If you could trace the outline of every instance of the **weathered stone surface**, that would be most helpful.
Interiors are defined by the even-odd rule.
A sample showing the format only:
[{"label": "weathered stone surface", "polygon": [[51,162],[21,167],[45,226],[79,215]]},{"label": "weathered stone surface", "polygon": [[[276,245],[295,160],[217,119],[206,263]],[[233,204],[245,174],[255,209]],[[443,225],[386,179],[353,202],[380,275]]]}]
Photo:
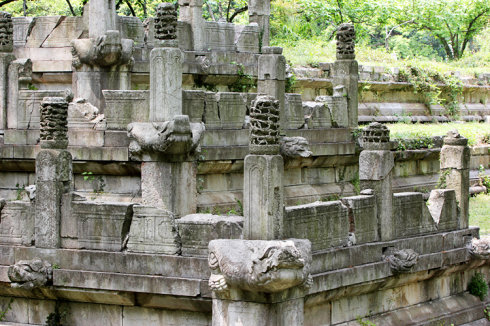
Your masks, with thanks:
[{"label": "weathered stone surface", "polygon": [[182,65],[183,59],[181,50],[177,48],[154,48],[150,54],[150,121],[157,122],[170,121],[177,115],[182,115]]},{"label": "weathered stone surface", "polygon": [[357,61],[353,60],[336,60],[332,66],[332,73],[333,79],[332,84],[334,88],[340,85],[344,86],[347,101],[348,113],[348,119],[349,127],[356,127],[358,124],[358,78],[359,80],[358,71],[358,65]]},{"label": "weathered stone surface", "polygon": [[3,198],[0,202],[0,243],[4,244],[29,246],[33,244],[34,240],[34,215],[31,208],[31,204],[29,202],[17,201],[6,202]]},{"label": "weathered stone surface", "polygon": [[88,15],[89,37],[92,38],[96,38],[104,35],[106,31],[111,30],[116,30],[116,9],[114,4],[112,1],[102,0],[95,0],[90,2],[88,6]]},{"label": "weathered stone surface", "polygon": [[372,195],[361,195],[359,196],[345,197],[341,199],[342,203],[348,207],[350,225],[349,230],[350,234],[355,235],[356,242],[352,244],[358,244],[379,241],[377,212],[376,201],[376,197]]},{"label": "weathered stone surface", "polygon": [[78,241],[80,248],[113,251],[120,251],[125,247],[133,215],[133,203],[113,203],[107,202],[101,203],[85,201],[87,202],[72,202],[72,212],[78,222]]},{"label": "weathered stone surface", "polygon": [[405,193],[395,193],[393,196],[393,220],[394,234],[395,238],[398,238],[424,234],[435,230],[435,224],[431,217],[423,213],[423,210],[425,203],[422,197],[422,193],[414,193],[407,192]]},{"label": "weathered stone surface", "polygon": [[264,154],[273,155],[279,153],[279,134],[280,130],[279,123],[279,102],[272,97],[268,96],[258,96],[256,100],[253,103],[250,114],[250,142],[249,147],[250,153],[259,155]]},{"label": "weathered stone surface", "polygon": [[284,129],[298,129],[305,124],[305,119],[303,109],[302,99],[300,94],[285,94],[285,120],[283,124]]},{"label": "weathered stone surface", "polygon": [[113,130],[126,130],[128,124],[135,122],[149,122],[149,91],[110,90],[104,90],[103,95],[105,99],[106,105],[104,112],[107,122],[107,128]]},{"label": "weathered stone surface", "polygon": [[207,106],[205,104],[206,97],[206,93],[204,91],[188,90],[184,90],[183,93],[183,114],[188,115],[191,122],[197,123],[206,121],[207,122],[205,114],[207,110]]},{"label": "weathered stone surface", "polygon": [[203,123],[190,123],[188,116],[176,116],[170,121],[163,122],[159,123],[155,122],[151,123],[132,123],[128,125],[128,136],[130,140],[129,151],[131,156],[135,158],[141,157],[145,153],[151,154],[155,153],[159,153],[170,156],[183,156],[183,158],[194,153],[194,151],[198,148],[200,140],[205,128]]},{"label": "weathered stone surface", "polygon": [[208,253],[208,245],[211,240],[218,239],[239,239],[242,237],[243,217],[231,215],[229,216],[223,216],[208,214],[191,214],[176,220],[177,223],[182,244],[182,255],[187,256],[198,256],[207,257]]},{"label": "weathered stone surface", "polygon": [[284,226],[284,233],[286,237],[310,239],[313,251],[318,251],[333,247],[343,246],[347,245],[350,228],[348,210],[339,200],[332,202],[319,202],[297,206],[287,207],[285,211]]},{"label": "weathered stone surface", "polygon": [[197,170],[194,162],[181,162],[177,163],[157,162],[143,162],[141,168],[141,178],[142,200],[143,205],[151,206],[168,210],[172,212],[178,217],[196,213],[197,203],[197,198],[196,178]]},{"label": "weathered stone surface", "polygon": [[[218,120],[219,118],[221,128],[226,129],[241,129],[245,121],[245,116],[247,108],[245,103],[241,94],[229,92],[220,92],[216,94],[217,106],[218,111],[217,114]],[[216,115],[213,115],[210,122],[215,126],[217,126],[217,122],[212,123],[215,121]],[[206,117],[208,117],[208,111],[206,108]],[[205,123],[208,124],[208,118]]]},{"label": "weathered stone surface", "polygon": [[280,153],[282,156],[291,158],[298,157],[309,157],[313,154],[309,149],[309,144],[307,140],[303,137],[281,137],[279,142],[280,144]]},{"label": "weathered stone surface", "polygon": [[459,228],[458,209],[454,190],[446,190],[436,189],[431,191],[430,196],[427,202],[427,206],[430,213],[436,225],[438,230],[443,231],[455,230]]},{"label": "weathered stone surface", "polygon": [[[160,3],[156,9],[156,13],[154,22],[155,26],[155,39],[164,41],[169,40],[173,40],[177,39],[177,11],[175,5],[168,3]],[[169,46],[166,43],[165,46]]]},{"label": "weathered stone surface", "polygon": [[355,59],[355,41],[356,35],[354,27],[352,24],[345,23],[340,25],[337,29],[337,33],[336,37],[337,41],[337,53],[336,55],[338,60],[351,59]]},{"label": "weathered stone surface", "polygon": [[205,37],[204,36],[205,41],[204,46],[205,50],[212,51],[212,50],[219,51],[236,51],[235,38],[235,28],[234,24],[225,22],[212,22],[206,21],[203,26]]},{"label": "weathered stone surface", "polygon": [[490,237],[488,236],[482,236],[481,239],[474,238],[472,239],[470,244],[469,245],[469,250],[471,257],[475,258],[476,259],[483,259],[487,260],[490,259]]},{"label": "weathered stone surface", "polygon": [[8,12],[0,11],[0,52],[13,52],[13,28],[12,17]]},{"label": "weathered stone surface", "polygon": [[68,139],[67,135],[68,129],[68,104],[64,98],[56,97],[45,97],[41,104],[40,136],[41,148],[66,149],[68,145]]},{"label": "weathered stone surface", "polygon": [[235,41],[237,48],[237,52],[242,52],[259,53],[259,38],[260,34],[258,25],[254,24],[244,26],[235,26]]},{"label": "weathered stone surface", "polygon": [[12,282],[11,286],[14,288],[20,288],[24,289],[31,290],[38,287],[44,286],[52,281],[52,268],[51,264],[47,262],[40,259],[33,259],[35,260],[25,261],[22,260],[13,265],[10,266],[8,272],[8,276],[11,282]]},{"label": "weathered stone surface", "polygon": [[415,250],[409,249],[405,249],[401,250],[397,250],[385,254],[385,259],[389,262],[391,270],[395,273],[403,273],[410,272],[417,262],[419,254],[414,251]]},{"label": "weathered stone surface", "polygon": [[236,288],[256,292],[276,292],[310,282],[311,245],[308,240],[298,240],[294,239],[281,241],[241,240],[214,240],[209,243],[209,265],[212,271],[209,283],[210,288],[214,291],[219,292],[225,291],[231,288]]},{"label": "weathered stone surface", "polygon": [[282,238],[284,230],[283,211],[283,203],[284,199],[283,186],[283,178],[284,164],[282,156],[278,155],[246,155],[244,165],[244,198],[243,202],[244,208],[244,239],[266,239],[270,240],[275,239]]},{"label": "weathered stone surface", "polygon": [[154,253],[173,254],[180,254],[181,250],[181,243],[174,214],[166,210],[152,207],[138,205],[133,208],[134,212],[129,233],[129,237],[127,246],[129,251],[134,252]]}]

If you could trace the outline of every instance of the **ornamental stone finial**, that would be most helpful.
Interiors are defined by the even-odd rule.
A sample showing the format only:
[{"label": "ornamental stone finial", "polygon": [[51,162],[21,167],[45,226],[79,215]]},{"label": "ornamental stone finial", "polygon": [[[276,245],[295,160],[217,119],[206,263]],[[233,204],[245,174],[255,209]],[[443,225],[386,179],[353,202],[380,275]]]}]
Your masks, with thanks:
[{"label": "ornamental stone finial", "polygon": [[264,155],[275,155],[279,153],[279,136],[280,132],[279,115],[279,102],[272,97],[271,96],[259,95],[253,103],[250,113],[250,141],[249,148],[251,154]]},{"label": "ornamental stone finial", "polygon": [[154,22],[155,26],[155,39],[160,40],[162,45],[167,47],[172,46],[177,47],[177,12],[176,8],[173,4],[169,3],[162,3],[157,6],[155,18]]},{"label": "ornamental stone finial", "polygon": [[0,11],[0,52],[13,52],[13,26],[11,14],[7,12]]},{"label": "ornamental stone finial", "polygon": [[68,129],[68,124],[67,120],[68,114],[68,103],[63,97],[45,97],[41,103],[40,137],[41,148],[48,149],[66,149],[68,145],[68,139],[67,135]]},{"label": "ornamental stone finial", "polygon": [[337,41],[337,51],[336,56],[338,60],[347,59],[355,59],[355,36],[356,38],[355,30],[353,25],[348,23],[342,23],[338,28],[336,37]]}]

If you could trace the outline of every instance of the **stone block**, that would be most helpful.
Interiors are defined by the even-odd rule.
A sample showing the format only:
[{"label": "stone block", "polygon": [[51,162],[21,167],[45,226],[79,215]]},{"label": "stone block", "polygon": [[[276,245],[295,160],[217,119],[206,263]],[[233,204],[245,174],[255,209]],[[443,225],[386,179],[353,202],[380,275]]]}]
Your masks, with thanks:
[{"label": "stone block", "polygon": [[441,150],[440,157],[440,168],[443,169],[449,168],[461,170],[468,169],[470,160],[470,148],[466,146],[458,146],[444,145]]},{"label": "stone block", "polygon": [[63,303],[60,308],[69,311],[66,318],[66,322],[68,325],[87,326],[94,325],[117,326],[123,326],[123,320],[122,307],[115,305],[107,305],[88,303],[79,303],[71,302],[69,303]]},{"label": "stone block", "polygon": [[348,210],[340,201],[334,201],[332,202],[317,202],[310,204],[287,207],[285,212],[284,231],[286,237],[302,239],[309,239],[312,244],[312,251],[319,251],[329,248],[347,245],[349,234],[350,226]]},{"label": "stone block", "polygon": [[40,109],[41,103],[44,97],[64,97],[64,91],[38,90],[34,91],[30,90],[19,90],[17,105],[9,106],[9,110],[7,114],[8,118],[7,122],[9,129],[39,129],[40,113]]},{"label": "stone block", "polygon": [[104,131],[92,130],[79,130],[73,129],[68,131],[68,138],[70,146],[79,146],[96,147],[100,147],[104,146]]},{"label": "stone block", "polygon": [[260,32],[258,26],[254,24],[250,25],[243,26],[237,25],[235,27],[235,42],[238,52],[242,52],[257,53],[259,52],[259,38]]},{"label": "stone block", "polygon": [[30,26],[32,22],[34,17],[12,17],[12,21],[14,26],[14,34],[13,32],[14,40],[14,46],[17,47],[23,47],[26,43],[29,27]]},{"label": "stone block", "polygon": [[211,315],[200,312],[197,312],[173,310],[153,309],[137,307],[124,307],[124,313],[123,326],[136,326],[140,325],[151,326],[158,326],[162,325],[171,326],[189,325],[198,326],[207,326],[211,325]]},{"label": "stone block", "polygon": [[305,118],[309,128],[323,128],[331,126],[331,118],[330,113],[327,106],[324,103],[309,101],[303,103],[303,110]]},{"label": "stone block", "polygon": [[361,196],[345,197],[341,199],[342,203],[347,206],[349,210],[350,228],[350,232],[355,233],[355,244],[361,244],[371,242],[379,241],[378,228],[376,197],[372,195],[359,195]]},{"label": "stone block", "polygon": [[393,224],[396,238],[399,238],[423,234],[431,232],[435,230],[435,223],[430,217],[423,213],[425,203],[422,196],[422,193],[408,192],[396,193],[393,196]]},{"label": "stone block", "polygon": [[301,95],[299,94],[285,94],[285,116],[286,120],[284,124],[283,124],[285,129],[298,129],[304,125],[305,121],[302,102]]},{"label": "stone block", "polygon": [[154,48],[150,53],[150,112],[149,117],[151,122],[157,122],[170,121],[177,115],[182,115],[182,69],[183,55],[180,49],[176,48]]},{"label": "stone block", "polygon": [[286,72],[285,74],[286,67],[286,61],[285,57],[281,55],[267,54],[263,54],[259,56],[258,63],[258,80],[274,80],[285,81]]},{"label": "stone block", "polygon": [[133,213],[133,203],[112,203],[108,202],[100,203],[86,201],[88,202],[72,202],[72,213],[74,217],[78,222],[78,240],[80,248],[88,249],[112,251],[121,251],[124,247],[125,242],[128,235],[131,224]]},{"label": "stone block", "polygon": [[357,126],[358,122],[358,65],[357,61],[353,60],[336,60],[332,66],[332,73],[333,79],[332,83],[333,87],[343,85],[347,95],[348,111],[348,115],[349,127],[353,127]]},{"label": "stone block", "polygon": [[141,20],[137,17],[125,16],[116,16],[116,26],[120,33],[122,39],[130,39],[134,41],[135,47],[142,47],[146,41],[144,40],[145,34],[145,30]]},{"label": "stone block", "polygon": [[157,162],[144,162],[141,166],[141,178],[142,204],[165,209],[170,211],[178,217],[190,214],[196,213],[197,203],[197,191],[196,180],[197,170],[194,162],[181,162],[177,163]]},{"label": "stone block", "polygon": [[319,102],[325,103],[329,111],[331,118],[331,122],[333,126],[338,127],[348,127],[349,125],[347,105],[347,98],[343,96],[320,96],[315,99]]},{"label": "stone block", "polygon": [[180,238],[178,233],[174,215],[170,212],[165,210],[152,207],[138,205],[133,207],[134,213],[129,234],[129,238],[127,246],[129,251],[134,252],[156,253],[165,254],[176,254],[180,253]]},{"label": "stone block", "polygon": [[222,22],[204,22],[205,46],[208,51],[214,50],[215,51],[236,51],[235,38],[235,29],[234,24],[230,23]]},{"label": "stone block", "polygon": [[207,130],[212,129],[217,129],[221,128],[221,123],[218,104],[218,100],[219,98],[216,93],[210,92],[206,92],[205,99],[205,125]]},{"label": "stone block", "polygon": [[6,313],[4,317],[1,322],[10,322],[5,325],[11,325],[16,326],[18,325],[23,326],[28,325],[29,321],[29,300],[24,298],[15,298],[12,302],[10,309],[6,309],[11,298],[7,297],[0,297],[0,311],[5,311]]},{"label": "stone block", "polygon": [[59,16],[51,16],[49,17],[37,17],[33,20],[31,25],[29,27],[29,33],[27,34],[27,38],[26,47],[35,48],[40,48],[56,26],[58,25],[61,17]]},{"label": "stone block", "polygon": [[246,155],[244,165],[244,198],[243,202],[244,208],[244,238],[252,240],[266,239],[269,240],[282,238],[284,233],[283,208],[284,197],[283,182],[284,161],[281,155]]},{"label": "stone block", "polygon": [[459,228],[458,209],[456,199],[455,190],[448,190],[436,189],[431,191],[430,196],[427,202],[427,207],[439,231],[450,231],[455,230]]},{"label": "stone block", "polygon": [[31,246],[34,241],[34,216],[30,202],[16,201],[10,201],[5,203],[5,206],[0,211],[0,243],[3,244]]},{"label": "stone block", "polygon": [[463,229],[468,227],[469,215],[469,169],[460,170],[454,169],[448,170],[441,170],[441,174],[445,174],[446,189],[455,189],[456,199],[458,204],[460,216],[459,224],[459,228]]},{"label": "stone block", "polygon": [[221,92],[216,94],[219,116],[221,123],[221,127],[224,129],[242,129],[245,122],[246,105],[242,96],[238,93],[225,92]]},{"label": "stone block", "polygon": [[207,111],[206,102],[206,94],[204,91],[184,90],[183,93],[183,114],[189,116],[190,122],[202,122],[205,117],[205,112]]},{"label": "stone block", "polygon": [[113,130],[126,130],[129,123],[136,122],[149,122],[149,91],[136,91],[114,90],[104,90],[103,93],[105,99],[106,105],[104,112],[107,122],[107,128]]},{"label": "stone block", "polygon": [[[42,43],[42,47],[48,48],[52,48],[71,47],[71,42],[73,39],[77,39],[81,37],[84,29],[84,26],[82,21],[82,17],[63,17],[55,27],[49,34],[46,39]],[[37,25],[37,18],[35,21]]]},{"label": "stone block", "polygon": [[191,214],[176,220],[182,244],[182,255],[187,256],[194,256],[207,257],[208,253],[208,242],[215,239],[239,239],[242,237],[243,217],[231,215],[229,216],[222,216],[207,214]]},{"label": "stone block", "polygon": [[107,147],[128,147],[129,145],[129,139],[126,131],[120,131],[106,130],[104,133],[104,146]]},{"label": "stone block", "polygon": [[365,150],[361,152],[359,159],[359,176],[360,180],[381,180],[385,179],[392,170],[394,166],[394,158],[393,154],[389,151],[379,151]]}]

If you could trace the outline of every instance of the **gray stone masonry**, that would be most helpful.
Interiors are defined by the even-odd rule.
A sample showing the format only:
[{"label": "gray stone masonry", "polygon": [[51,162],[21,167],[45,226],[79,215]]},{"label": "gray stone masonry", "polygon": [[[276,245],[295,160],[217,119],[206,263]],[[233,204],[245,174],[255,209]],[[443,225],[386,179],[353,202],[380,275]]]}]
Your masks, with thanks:
[{"label": "gray stone masonry", "polygon": [[281,124],[281,129],[285,129],[286,122],[285,111],[285,90],[286,68],[286,60],[282,53],[282,48],[278,47],[262,47],[262,53],[259,57],[258,62],[258,79],[257,90],[259,94],[265,94],[273,97],[279,101],[280,116],[281,120]]},{"label": "gray stone masonry", "polygon": [[12,54],[13,48],[13,27],[11,15],[9,13],[0,11],[0,134],[2,134],[7,127],[7,95],[9,86],[8,77],[8,68],[11,62],[15,60],[15,56]]},{"label": "gray stone masonry", "polygon": [[380,239],[384,241],[393,239],[395,225],[393,224],[392,187],[392,171],[394,167],[394,155],[390,151],[391,144],[389,140],[389,131],[387,127],[378,123],[372,123],[363,130],[362,141],[362,145],[364,149],[361,153],[359,159],[359,176],[361,184],[361,189],[373,189],[376,195],[378,226],[378,232]]},{"label": "gray stone masonry", "polygon": [[196,51],[200,51],[205,50],[206,45],[204,31],[203,6],[203,0],[179,0],[180,12],[179,20],[186,23],[190,24],[192,32],[192,36],[193,48]]},{"label": "gray stone masonry", "polygon": [[262,38],[261,43],[263,47],[269,46],[270,38],[270,13],[271,9],[270,0],[248,0],[249,10],[249,23],[257,23],[259,27],[259,33],[262,34]]},{"label": "gray stone masonry", "polygon": [[89,37],[94,39],[104,35],[108,30],[116,30],[116,15],[115,0],[90,0],[88,7],[88,17],[89,33]]},{"label": "gray stone masonry", "polygon": [[282,241],[217,240],[209,242],[209,255],[208,262],[212,272],[209,281],[209,286],[213,292],[213,325],[241,325],[245,320],[247,325],[275,325],[279,326],[294,325],[303,325],[304,315],[304,297],[306,290],[311,284],[310,268],[311,260],[311,246],[308,240],[301,240],[294,239]]},{"label": "gray stone masonry", "polygon": [[457,200],[460,213],[459,227],[462,229],[468,227],[469,194],[469,174],[470,152],[468,145],[468,140],[460,135],[457,130],[450,131],[444,139],[444,144],[441,150],[440,157],[440,184],[449,189],[454,189],[456,193],[456,200]]}]

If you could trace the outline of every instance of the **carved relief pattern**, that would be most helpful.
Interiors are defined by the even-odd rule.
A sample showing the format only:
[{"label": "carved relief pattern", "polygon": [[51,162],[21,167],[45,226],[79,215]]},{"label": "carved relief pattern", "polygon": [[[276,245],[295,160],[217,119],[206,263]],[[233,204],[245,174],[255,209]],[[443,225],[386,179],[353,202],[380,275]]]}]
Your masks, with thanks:
[{"label": "carved relief pattern", "polygon": [[13,25],[11,16],[9,13],[0,11],[0,52],[11,52],[13,49]]},{"label": "carved relief pattern", "polygon": [[68,126],[67,120],[68,112],[68,104],[64,98],[58,97],[45,97],[41,104],[40,133],[41,147],[44,148],[66,149],[68,144],[68,136],[67,138]]},{"label": "carved relief pattern", "polygon": [[268,96],[258,96],[254,102],[250,112],[250,154],[279,154],[279,135],[280,131],[279,120],[279,102],[272,97]]},{"label": "carved relief pattern", "polygon": [[50,263],[43,261],[39,259],[35,259],[28,261],[20,261],[14,265],[11,265],[8,270],[8,276],[12,283],[12,288],[21,288],[29,290],[39,287],[44,286],[52,282],[52,275],[53,271]]},{"label": "carved relief pattern", "polygon": [[350,24],[345,23],[340,25],[337,31],[337,59],[355,59],[355,36],[356,38],[354,26]]},{"label": "carved relief pattern", "polygon": [[370,124],[368,124],[370,125],[363,130],[362,139],[363,143],[386,143],[390,141],[390,132],[388,128],[384,125],[380,123],[376,122]]},{"label": "carved relief pattern", "polygon": [[162,3],[157,6],[156,11],[156,16],[154,21],[155,27],[155,38],[161,40],[175,40],[177,37],[177,13],[176,9],[174,5],[170,3]]}]

